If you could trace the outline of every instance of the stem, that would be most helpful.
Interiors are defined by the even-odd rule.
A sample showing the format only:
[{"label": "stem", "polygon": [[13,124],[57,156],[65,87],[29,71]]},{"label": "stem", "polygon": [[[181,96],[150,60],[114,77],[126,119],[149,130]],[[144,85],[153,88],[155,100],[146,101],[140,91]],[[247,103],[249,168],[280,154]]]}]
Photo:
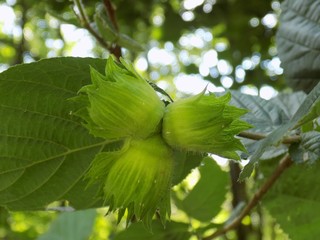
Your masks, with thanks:
[{"label": "stem", "polygon": [[74,3],[77,7],[79,11],[79,16],[76,14],[78,17],[81,23],[81,25],[91,33],[99,43],[101,46],[110,51],[110,46],[104,40],[91,26],[89,22],[89,19],[85,12],[83,4],[82,5],[81,0],[74,0]]},{"label": "stem", "polygon": [[210,235],[206,237],[202,239],[204,240],[210,240],[224,234],[240,225],[243,218],[255,207],[265,194],[273,185],[276,181],[287,168],[292,165],[293,161],[292,163],[291,157],[287,154],[288,155],[284,156],[277,167],[273,173],[261,187],[254,195],[252,199],[250,201],[237,218],[236,218],[229,224],[220,229],[219,229],[211,235]]},{"label": "stem", "polygon": [[[253,140],[261,140],[267,137],[267,135],[259,133],[247,132],[244,131],[244,132],[239,133],[238,136],[241,137]],[[292,136],[284,137],[282,140],[283,145],[284,144],[288,144],[297,143],[301,141],[301,136],[297,135]]]},{"label": "stem", "polygon": [[282,139],[282,143],[285,144],[299,143],[301,140],[301,136],[297,135],[293,136],[285,137]]},{"label": "stem", "polygon": [[116,19],[115,10],[110,0],[104,0],[104,5],[111,21],[114,26],[114,27],[118,32],[119,30],[119,29]]},{"label": "stem", "polygon": [[[115,30],[119,32],[119,28],[117,22],[115,12],[115,10],[110,0],[104,0],[104,5],[111,21],[115,29]],[[110,48],[109,49],[110,52],[115,55],[115,56],[118,60],[122,55],[121,51],[121,47],[115,44]]]},{"label": "stem", "polygon": [[239,133],[238,136],[241,137],[253,140],[260,140],[266,138],[267,135],[259,133],[245,132],[246,131]]}]

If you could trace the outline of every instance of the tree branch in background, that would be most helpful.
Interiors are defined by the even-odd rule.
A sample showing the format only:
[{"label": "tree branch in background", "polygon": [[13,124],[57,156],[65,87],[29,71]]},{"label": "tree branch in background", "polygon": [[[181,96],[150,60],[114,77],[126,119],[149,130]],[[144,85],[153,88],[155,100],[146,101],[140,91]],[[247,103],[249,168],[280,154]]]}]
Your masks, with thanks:
[{"label": "tree branch in background", "polygon": [[[119,29],[116,18],[115,10],[110,0],[104,0],[104,5],[111,21],[114,26],[115,30],[119,32]],[[119,59],[122,55],[121,51],[121,47],[115,44],[108,50],[113,54]]]},{"label": "tree branch in background", "polygon": [[110,51],[111,53],[111,49],[109,44],[91,27],[90,23],[89,18],[86,13],[83,5],[81,2],[81,0],[74,0],[74,3],[79,11],[79,13],[78,15],[75,11],[75,14],[78,18],[80,21],[81,25],[91,33],[101,46]]},{"label": "tree branch in background", "polygon": [[111,21],[114,26],[114,27],[118,32],[119,30],[119,29],[116,19],[115,10],[110,0],[104,0],[104,5]]},{"label": "tree branch in background", "polygon": [[[239,166],[239,163],[233,161],[229,161],[230,173],[231,181],[232,201],[232,205],[233,209],[236,209],[239,204],[247,202],[246,185],[244,181],[240,182],[238,180],[241,170]],[[237,239],[239,240],[243,240],[247,239],[248,227],[241,224],[235,228],[237,235]]]},{"label": "tree branch in background", "polygon": [[261,187],[254,195],[252,199],[250,201],[238,216],[229,224],[220,229],[219,229],[211,235],[210,235],[206,237],[202,239],[204,240],[211,240],[226,233],[227,232],[238,227],[241,223],[242,219],[255,207],[265,194],[273,185],[286,169],[291,166],[293,162],[292,162],[291,158],[287,153],[287,155],[283,157],[279,164],[273,173]]},{"label": "tree branch in background", "polygon": [[22,34],[21,33],[21,38],[19,42],[15,48],[16,50],[16,57],[14,61],[14,64],[20,64],[24,62],[23,57],[26,50],[25,48],[25,44],[24,31],[25,25],[27,21],[27,14],[28,8],[24,1],[25,0],[21,0],[20,2],[19,0],[19,7],[21,7],[21,13],[20,26]]}]

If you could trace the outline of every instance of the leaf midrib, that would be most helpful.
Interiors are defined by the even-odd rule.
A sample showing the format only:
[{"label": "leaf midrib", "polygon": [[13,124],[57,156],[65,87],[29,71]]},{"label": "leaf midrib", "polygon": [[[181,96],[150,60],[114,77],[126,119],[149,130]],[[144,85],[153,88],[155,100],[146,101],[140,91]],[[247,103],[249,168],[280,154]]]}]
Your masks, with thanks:
[{"label": "leaf midrib", "polygon": [[[112,142],[112,141],[108,140],[110,141],[106,141],[95,144],[81,148],[75,149],[68,151],[68,153],[64,154],[56,155],[55,157],[49,158],[43,161],[39,161],[33,164],[23,167],[23,170],[34,165],[39,164],[43,162],[52,160],[56,158],[62,157],[64,158],[59,165],[59,167],[48,177],[46,181],[45,181],[31,192],[28,193],[16,199],[15,199],[5,203],[7,204],[14,203],[14,202],[19,201],[24,198],[27,197],[35,191],[39,189],[48,182],[53,175],[57,172],[58,172],[61,166],[65,160],[66,156],[75,152],[84,150],[95,147],[101,146],[100,150],[96,153],[101,152],[101,151],[106,144]],[[80,176],[80,177],[75,180],[73,184],[71,184],[69,188],[68,188],[58,197],[60,198],[64,196],[67,193],[76,185],[78,181],[82,179],[83,175]],[[15,182],[18,181],[19,178],[17,178]],[[19,168],[18,168],[14,170],[19,170]]]},{"label": "leaf midrib", "polygon": [[55,159],[55,158],[64,157],[70,154],[81,151],[101,146],[102,147],[105,145],[109,144],[107,143],[115,142],[111,140],[105,140],[105,141],[89,145],[77,148],[71,149],[63,153],[58,154],[42,160],[36,162],[25,166],[13,169],[6,171],[0,173],[2,174],[7,173],[18,170],[24,169],[30,167],[31,167],[34,165],[48,161]]},{"label": "leaf midrib", "polygon": [[63,88],[59,87],[54,85],[46,84],[43,82],[36,82],[24,80],[16,80],[12,79],[8,80],[7,78],[3,78],[5,79],[0,79],[0,83],[2,81],[6,83],[9,82],[16,82],[20,83],[22,82],[30,84],[38,85],[47,87],[56,89],[70,94],[71,92],[73,96],[74,95],[78,92],[74,91],[73,91]]}]

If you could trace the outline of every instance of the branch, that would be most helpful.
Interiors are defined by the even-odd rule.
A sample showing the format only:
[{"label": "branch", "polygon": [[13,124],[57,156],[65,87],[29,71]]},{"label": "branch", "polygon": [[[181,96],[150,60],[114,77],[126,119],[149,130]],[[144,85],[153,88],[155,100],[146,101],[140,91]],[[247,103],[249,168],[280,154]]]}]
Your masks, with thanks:
[{"label": "branch", "polygon": [[116,19],[115,10],[110,0],[104,0],[104,5],[111,21],[114,26],[114,27],[118,32],[119,30],[119,29]]},{"label": "branch", "polygon": [[[267,135],[259,133],[247,132],[244,131],[244,132],[239,133],[238,136],[241,137],[253,140],[259,140],[263,139],[267,137]],[[284,137],[282,140],[283,145],[284,144],[288,144],[297,143],[301,141],[301,136],[297,135],[292,136]]]},{"label": "branch", "polygon": [[[119,28],[117,22],[115,12],[115,10],[110,0],[104,0],[104,5],[111,21],[115,29],[115,30],[119,32]],[[121,47],[117,45],[115,45],[108,50],[113,54],[119,59],[122,55],[121,51]]]},{"label": "branch", "polygon": [[245,132],[246,131],[239,133],[238,136],[241,137],[253,140],[259,140],[263,139],[267,137],[267,135],[259,133]]},{"label": "branch", "polygon": [[81,0],[74,0],[74,3],[77,7],[79,11],[79,15],[76,13],[75,12],[76,15],[79,19],[81,23],[81,25],[91,33],[99,43],[102,46],[106,49],[110,51],[110,46],[104,40],[91,26],[89,22],[89,19],[85,12],[83,4],[82,5]]},{"label": "branch", "polygon": [[[26,50],[25,45],[25,39],[24,34],[21,34],[21,38],[15,49],[16,49],[16,53],[15,62],[14,64],[19,64],[23,63],[24,60],[23,57]],[[18,3],[20,3],[19,5],[21,8],[21,12],[20,27],[23,33],[25,26],[27,22],[27,17],[28,7],[25,1],[23,0]]]},{"label": "branch", "polygon": [[255,207],[265,194],[273,185],[276,181],[287,168],[291,166],[293,162],[292,163],[291,157],[287,154],[288,155],[284,156],[277,167],[273,173],[261,187],[254,195],[253,197],[247,205],[239,215],[239,216],[234,219],[231,223],[218,230],[211,235],[210,235],[206,237],[202,239],[204,240],[211,240],[219,236],[224,234],[240,225],[243,218]]},{"label": "branch", "polygon": [[[236,209],[241,204],[245,205],[245,204],[248,200],[246,192],[246,185],[244,181],[240,182],[238,180],[241,170],[238,162],[233,161],[229,161],[230,174],[231,180],[232,200],[232,205],[233,209]],[[241,224],[239,224],[235,229],[237,237],[237,239],[241,240],[242,239],[247,239],[248,231],[249,226],[245,226]]]}]

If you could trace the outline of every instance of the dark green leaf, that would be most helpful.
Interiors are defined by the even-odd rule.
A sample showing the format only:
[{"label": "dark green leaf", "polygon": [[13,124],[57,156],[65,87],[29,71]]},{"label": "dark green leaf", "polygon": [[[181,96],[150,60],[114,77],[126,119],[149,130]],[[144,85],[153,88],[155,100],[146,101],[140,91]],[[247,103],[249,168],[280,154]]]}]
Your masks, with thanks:
[{"label": "dark green leaf", "polygon": [[[320,181],[320,163],[318,160],[315,165],[301,164],[296,164],[286,170],[276,182],[274,186],[270,189],[265,197],[262,201],[263,204],[280,225],[280,226],[289,236],[291,240],[313,239],[317,239],[320,234],[320,217],[319,213],[320,205],[320,185],[318,184]],[[262,172],[265,176],[269,176],[278,162],[279,161],[271,162],[266,160],[265,164],[261,163],[260,168]]]},{"label": "dark green leaf", "polygon": [[159,220],[157,220],[152,222],[152,233],[146,229],[142,223],[136,223],[132,224],[129,228],[124,231],[119,233],[114,239],[117,240],[184,240],[189,239],[193,235],[188,231],[189,225],[184,223],[171,221],[167,223],[165,229]]},{"label": "dark green leaf", "polygon": [[320,1],[313,1],[297,0],[293,1],[285,0],[282,5],[282,11],[280,19],[280,26],[277,35],[277,45],[279,56],[281,60],[284,71],[288,78],[288,83],[295,89],[304,90],[308,92],[319,82],[320,78],[320,44],[319,37],[316,33],[320,31]]},{"label": "dark green leaf", "polygon": [[174,185],[175,185],[181,182],[190,172],[193,168],[196,168],[204,157],[204,155],[202,154],[191,152],[179,151],[175,151],[174,154],[175,161],[174,172],[172,183]]},{"label": "dark green leaf", "polygon": [[211,158],[207,157],[203,159],[203,165],[199,168],[201,176],[200,180],[198,182],[183,201],[181,203],[182,208],[188,215],[201,221],[209,221],[217,215],[224,200],[227,192],[227,187],[229,182],[228,174],[221,169]]},{"label": "dark green leaf", "polygon": [[90,83],[89,64],[103,73],[105,65],[105,60],[85,58],[55,58],[29,64],[19,65],[0,74],[0,190],[0,204],[12,210],[21,210],[42,209],[51,202],[64,199],[69,200],[72,207],[78,209],[91,207],[99,203],[98,189],[95,185],[86,189],[87,183],[82,180],[84,175],[97,152],[101,151],[106,144],[102,139],[92,137],[78,118],[72,114],[77,108],[76,103],[67,99],[76,96],[77,92],[82,86]]},{"label": "dark green leaf", "polygon": [[87,240],[91,234],[96,216],[97,215],[95,210],[83,210],[85,211],[67,212],[61,213],[55,221],[53,221],[48,231],[39,237],[38,240],[63,240],[61,239],[69,240]]}]

